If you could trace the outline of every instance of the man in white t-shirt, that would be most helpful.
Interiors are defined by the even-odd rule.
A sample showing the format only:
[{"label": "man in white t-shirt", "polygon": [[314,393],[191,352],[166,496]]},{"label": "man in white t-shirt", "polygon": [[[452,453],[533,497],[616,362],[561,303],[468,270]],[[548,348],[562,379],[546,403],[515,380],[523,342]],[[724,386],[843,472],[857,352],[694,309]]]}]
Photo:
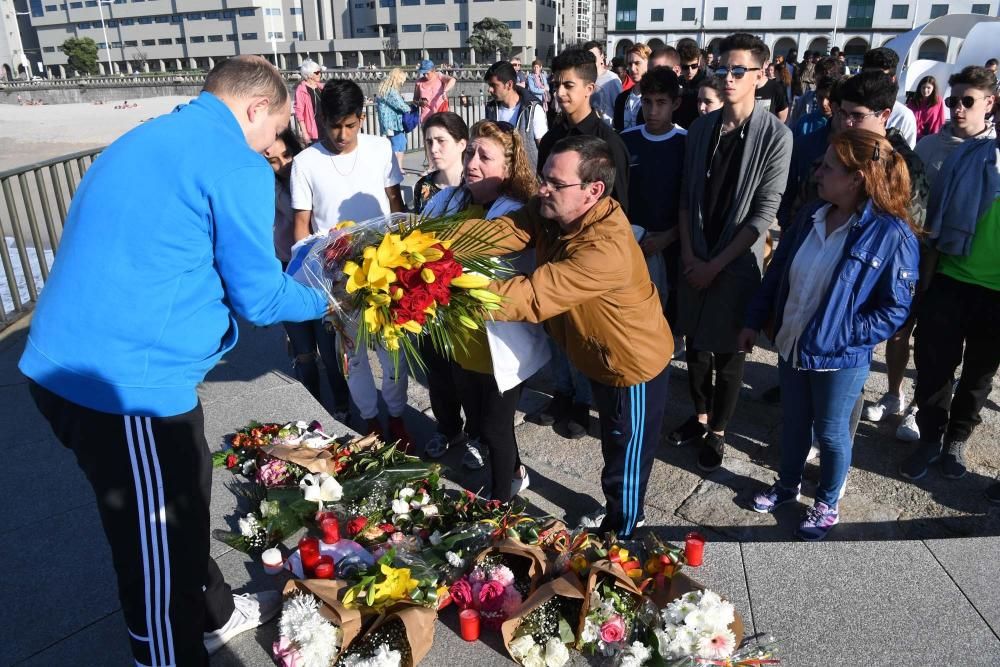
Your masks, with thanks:
[{"label": "man in white t-shirt", "polygon": [[[325,232],[343,221],[361,221],[405,210],[399,186],[404,178],[389,141],[384,137],[359,133],[363,125],[365,97],[361,89],[352,81],[335,80],[326,84],[320,99],[323,127],[319,128],[320,140],[297,155],[293,162],[291,176],[292,206],[295,211],[294,228],[296,241],[317,232]],[[367,350],[354,348],[355,325],[346,322],[345,334],[340,341],[348,357],[348,384],[351,395],[370,433],[384,433],[378,418],[378,396],[368,358]],[[407,371],[403,363],[397,373],[387,351],[378,348],[377,353],[383,372],[382,393],[390,415],[388,432],[391,440],[400,440],[403,447],[410,449],[410,439],[402,419],[406,405]]]},{"label": "man in white t-shirt", "polygon": [[614,113],[615,100],[622,91],[622,84],[617,74],[607,68],[604,47],[600,42],[592,41],[584,44],[583,48],[593,53],[596,59],[598,75],[595,84],[595,90],[591,97],[591,105],[605,122],[611,125]]},{"label": "man in white t-shirt", "polygon": [[538,102],[528,97],[522,88],[517,87],[515,71],[510,62],[500,61],[489,67],[484,76],[486,84],[492,98],[485,106],[485,119],[499,122],[505,122],[516,128],[520,135],[531,164],[532,170],[536,170],[538,152],[537,147],[548,130],[546,114]]}]

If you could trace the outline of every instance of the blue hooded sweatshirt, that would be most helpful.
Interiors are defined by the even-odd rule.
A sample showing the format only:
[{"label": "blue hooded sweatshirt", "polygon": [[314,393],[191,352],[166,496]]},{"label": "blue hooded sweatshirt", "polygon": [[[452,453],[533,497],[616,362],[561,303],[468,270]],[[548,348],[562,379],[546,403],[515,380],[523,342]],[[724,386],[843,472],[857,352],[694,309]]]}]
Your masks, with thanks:
[{"label": "blue hooded sweatshirt", "polygon": [[250,148],[233,113],[214,95],[204,92],[191,103],[132,130],[107,148],[87,171],[72,202],[54,266],[35,310],[27,346],[18,366],[24,374],[52,392],[79,405],[106,413],[161,417],[185,413],[197,405],[196,386],[237,340],[235,313],[258,325],[321,318],[326,311],[326,298],[321,291],[305,287],[283,273],[273,249],[274,174],[264,158]]}]

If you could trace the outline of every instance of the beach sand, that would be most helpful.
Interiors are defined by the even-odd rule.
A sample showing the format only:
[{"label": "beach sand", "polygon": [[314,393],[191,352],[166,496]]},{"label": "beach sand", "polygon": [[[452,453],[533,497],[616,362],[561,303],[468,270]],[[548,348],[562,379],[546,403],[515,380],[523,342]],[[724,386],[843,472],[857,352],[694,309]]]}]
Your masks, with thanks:
[{"label": "beach sand", "polygon": [[15,168],[72,153],[109,144],[120,136],[148,119],[170,112],[177,105],[190,100],[182,95],[132,100],[128,102],[139,106],[126,109],[114,109],[124,101],[111,102],[100,105],[88,103],[28,106],[1,104],[0,111],[0,171]]}]

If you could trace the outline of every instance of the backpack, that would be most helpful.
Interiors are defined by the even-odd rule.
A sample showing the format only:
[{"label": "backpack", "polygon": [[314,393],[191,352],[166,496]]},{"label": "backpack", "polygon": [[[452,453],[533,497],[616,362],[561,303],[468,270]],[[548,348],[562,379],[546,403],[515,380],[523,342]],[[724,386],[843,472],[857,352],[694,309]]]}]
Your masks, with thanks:
[{"label": "backpack", "polygon": [[402,125],[404,133],[409,133],[419,126],[420,120],[420,112],[419,107],[412,103],[408,105],[410,110],[402,115]]}]

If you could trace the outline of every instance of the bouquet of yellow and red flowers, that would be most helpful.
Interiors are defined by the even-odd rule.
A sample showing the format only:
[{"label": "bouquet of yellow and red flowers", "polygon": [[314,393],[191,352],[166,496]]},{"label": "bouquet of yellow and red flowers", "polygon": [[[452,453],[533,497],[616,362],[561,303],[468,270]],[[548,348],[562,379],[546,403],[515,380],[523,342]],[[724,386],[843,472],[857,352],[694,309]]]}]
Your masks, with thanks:
[{"label": "bouquet of yellow and red flowers", "polygon": [[421,363],[415,342],[419,336],[428,336],[437,351],[450,358],[455,345],[464,345],[460,331],[481,329],[490,312],[500,308],[500,297],[486,289],[491,281],[511,274],[509,265],[493,258],[500,239],[487,222],[462,226],[478,212],[467,211],[463,214],[424,219],[410,214],[399,213],[358,223],[344,221],[325,234],[311,237],[297,244],[288,271],[300,281],[325,290],[335,307],[337,324],[348,330],[356,328],[356,344],[370,348],[382,346],[398,360],[400,350],[410,360]]}]

